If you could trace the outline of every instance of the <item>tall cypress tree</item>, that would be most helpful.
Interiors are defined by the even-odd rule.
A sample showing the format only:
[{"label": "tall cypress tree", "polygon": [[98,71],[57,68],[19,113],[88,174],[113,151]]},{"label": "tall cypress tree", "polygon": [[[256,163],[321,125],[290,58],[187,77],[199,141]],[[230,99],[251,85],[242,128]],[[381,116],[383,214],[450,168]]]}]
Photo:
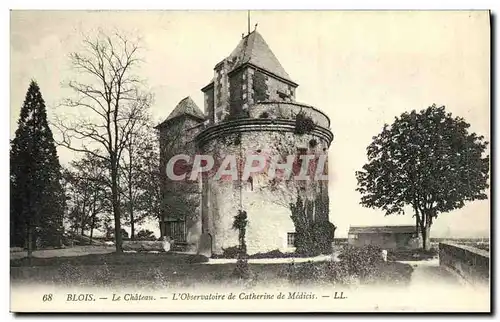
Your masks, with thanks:
[{"label": "tall cypress tree", "polygon": [[52,133],[48,125],[45,104],[38,85],[34,80],[30,84],[21,112],[15,137],[11,142],[10,160],[11,228],[11,246],[27,247],[29,256],[37,239],[47,246],[57,246],[61,244],[61,238],[63,230],[63,218],[65,206],[65,196],[61,181],[61,170]]}]

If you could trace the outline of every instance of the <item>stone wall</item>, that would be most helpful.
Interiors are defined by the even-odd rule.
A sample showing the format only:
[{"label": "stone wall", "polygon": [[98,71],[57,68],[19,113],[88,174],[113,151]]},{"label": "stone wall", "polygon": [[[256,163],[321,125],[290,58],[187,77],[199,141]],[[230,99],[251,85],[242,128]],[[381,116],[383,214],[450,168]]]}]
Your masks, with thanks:
[{"label": "stone wall", "polygon": [[469,246],[449,243],[439,243],[439,257],[440,265],[452,270],[465,280],[471,283],[488,283],[490,274],[489,269],[490,257],[489,252]]},{"label": "stone wall", "polygon": [[357,234],[357,238],[349,237],[348,242],[352,245],[359,247],[370,245],[378,246],[384,249],[399,250],[405,250],[416,249],[420,246],[418,237],[414,237],[413,233],[384,234],[368,233],[366,234],[360,233]]},{"label": "stone wall", "polygon": [[[285,252],[294,250],[287,246],[287,234],[295,231],[294,225],[290,217],[291,213],[289,207],[290,202],[295,202],[298,188],[304,198],[314,202],[320,193],[328,195],[328,182],[308,181],[299,186],[294,183],[274,182],[264,173],[252,175],[252,179],[241,183],[241,190],[239,181],[223,180],[217,180],[212,176],[204,177],[202,187],[202,213],[203,233],[208,233],[212,235],[213,249],[214,253],[219,254],[226,248],[238,245],[238,233],[232,227],[234,217],[240,208],[247,211],[248,221],[246,236],[247,249],[249,254],[260,252],[265,252],[278,249]],[[281,128],[277,125],[264,131],[260,130],[258,123],[252,125],[252,120],[247,119],[229,123],[230,127],[207,140],[202,140],[200,150],[201,154],[208,154],[213,156],[216,164],[220,165],[227,155],[244,156],[251,154],[260,154],[269,157],[276,157],[280,158],[287,155],[296,155],[300,149],[312,154],[324,154],[328,149],[330,141],[313,133],[301,135],[296,135],[288,128]],[[311,147],[310,141],[315,140],[317,144]],[[217,127],[205,131],[215,131]],[[250,126],[256,126],[253,131]]]},{"label": "stone wall", "polygon": [[198,181],[173,181],[167,177],[166,170],[168,161],[174,156],[178,154],[184,154],[192,156],[196,153],[197,149],[195,142],[195,137],[201,130],[200,123],[194,119],[187,116],[183,116],[173,120],[160,128],[160,172],[161,192],[164,197],[162,207],[162,217],[166,220],[175,220],[183,218],[186,222],[187,232],[186,241],[190,249],[196,248],[199,237],[201,233],[201,208],[200,185]]},{"label": "stone wall", "polygon": [[215,113],[214,96],[214,88],[213,84],[204,90],[204,100],[205,98],[204,106],[205,114],[208,118],[209,122],[212,123],[214,122]]},{"label": "stone wall", "polygon": [[249,110],[250,117],[255,118],[262,118],[263,113],[267,114],[269,119],[283,119],[294,120],[296,115],[300,112],[303,112],[306,116],[311,117],[315,124],[321,127],[329,129],[330,125],[330,120],[324,113],[310,106],[294,102],[283,102],[270,100],[270,101],[259,102],[259,103],[252,106]]}]

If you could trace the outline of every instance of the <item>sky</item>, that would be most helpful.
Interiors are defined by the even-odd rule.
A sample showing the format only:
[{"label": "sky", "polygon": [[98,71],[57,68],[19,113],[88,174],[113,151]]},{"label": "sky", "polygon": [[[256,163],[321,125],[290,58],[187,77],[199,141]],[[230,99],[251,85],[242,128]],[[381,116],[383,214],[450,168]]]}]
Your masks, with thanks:
[{"label": "sky", "polygon": [[[433,104],[443,105],[454,115],[464,117],[471,125],[470,130],[485,136],[490,142],[490,34],[488,12],[481,11],[251,11],[251,30],[256,27],[292,79],[299,84],[295,100],[320,109],[329,116],[334,139],[329,152],[330,174],[330,219],[337,227],[336,237],[346,237],[350,225],[386,225],[415,224],[411,213],[401,216],[384,216],[383,212],[361,207],[355,174],[367,161],[366,148],[386,123],[390,123],[403,112],[423,109]],[[21,106],[31,78],[38,82],[47,105],[49,120],[66,112],[58,104],[72,94],[60,84],[79,75],[70,68],[68,54],[80,50],[83,36],[102,28],[105,32],[119,30],[141,38],[143,64],[137,72],[156,98],[151,111],[158,122],[165,119],[179,101],[189,95],[203,109],[202,87],[211,81],[214,65],[230,54],[247,30],[247,11],[11,11],[10,54],[10,137],[14,135]],[[430,232],[433,237],[488,237],[490,221],[490,200],[470,202],[463,209],[440,215]],[[58,153],[63,165],[77,157],[73,152],[59,148]],[[152,229],[158,234],[157,224],[148,224],[146,228]]]}]

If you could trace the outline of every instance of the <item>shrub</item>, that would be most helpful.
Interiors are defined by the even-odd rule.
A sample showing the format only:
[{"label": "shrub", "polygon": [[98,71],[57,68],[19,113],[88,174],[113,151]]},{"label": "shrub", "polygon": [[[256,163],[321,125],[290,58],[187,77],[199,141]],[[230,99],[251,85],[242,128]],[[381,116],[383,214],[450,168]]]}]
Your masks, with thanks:
[{"label": "shrub", "polygon": [[296,115],[295,120],[295,134],[301,135],[312,132],[315,128],[315,124],[311,117],[307,116],[303,111],[301,111]]},{"label": "shrub", "polygon": [[312,226],[313,238],[314,242],[320,253],[325,254],[330,254],[332,251],[332,244],[334,240],[334,236],[336,228],[334,224],[328,221],[321,221],[315,222]]},{"label": "shrub", "polygon": [[192,255],[187,258],[187,263],[191,264],[204,263],[209,261],[209,258],[205,256],[200,254],[195,254],[197,255]]},{"label": "shrub", "polygon": [[287,275],[290,282],[295,283],[312,282],[316,283],[321,282],[331,282],[330,274],[328,264],[329,266],[329,262],[315,262],[310,261],[303,263],[295,263],[293,262],[288,265]]},{"label": "shrub", "polygon": [[136,239],[139,240],[146,240],[151,241],[155,240],[155,236],[153,231],[146,229],[141,229],[143,230],[138,231],[136,235]]},{"label": "shrub", "polygon": [[377,266],[378,265],[383,262],[381,254],[381,248],[379,247],[370,245],[361,247],[357,247],[349,245],[342,250],[338,257],[342,262],[344,262],[350,274],[355,274],[363,278],[367,277],[373,274]]},{"label": "shrub", "polygon": [[359,277],[357,274],[350,272],[348,265],[344,262],[338,262],[330,261],[325,264],[325,274],[328,281],[334,284],[338,284],[345,285],[355,284],[359,281]]},{"label": "shrub", "polygon": [[237,261],[236,266],[233,272],[233,276],[240,279],[246,279],[250,278],[251,273],[250,270],[248,263],[247,258],[243,256],[241,256]]},{"label": "shrub", "polygon": [[257,253],[249,256],[249,258],[253,259],[266,258],[284,258],[299,257],[303,257],[303,255],[291,252],[289,253],[284,253],[277,249],[268,252],[262,253]]},{"label": "shrub", "polygon": [[259,116],[259,118],[269,118],[269,113],[264,111],[265,112],[262,112]]},{"label": "shrub", "polygon": [[311,139],[309,142],[309,146],[312,148],[315,148],[316,147],[318,143],[316,139]]},{"label": "shrub", "polygon": [[239,253],[240,251],[239,246],[232,246],[224,249],[223,247],[223,251],[222,255],[219,256],[219,258],[223,258],[234,259],[238,258]]}]

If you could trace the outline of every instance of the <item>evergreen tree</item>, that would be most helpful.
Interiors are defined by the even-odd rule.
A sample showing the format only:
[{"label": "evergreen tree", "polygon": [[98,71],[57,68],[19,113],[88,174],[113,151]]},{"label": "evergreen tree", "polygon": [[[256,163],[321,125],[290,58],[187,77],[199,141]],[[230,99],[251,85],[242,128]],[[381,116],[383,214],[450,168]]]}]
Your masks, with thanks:
[{"label": "evergreen tree", "polygon": [[41,94],[40,89],[36,82],[31,81],[21,112],[15,137],[11,142],[10,160],[11,226],[11,246],[27,247],[29,256],[37,239],[45,246],[60,246],[63,230],[63,218],[65,206],[65,196],[61,181],[61,170],[52,133],[48,125],[45,104]]}]

